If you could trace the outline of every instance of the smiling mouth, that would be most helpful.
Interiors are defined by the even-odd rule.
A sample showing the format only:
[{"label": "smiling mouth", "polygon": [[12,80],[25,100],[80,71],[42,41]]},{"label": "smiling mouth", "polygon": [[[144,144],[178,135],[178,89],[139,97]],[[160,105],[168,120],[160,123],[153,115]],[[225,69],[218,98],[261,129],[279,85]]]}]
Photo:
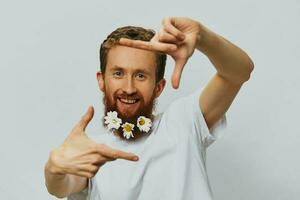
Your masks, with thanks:
[{"label": "smiling mouth", "polygon": [[138,102],[140,100],[138,99],[130,99],[122,98],[118,98],[118,99],[121,103],[128,104],[134,104]]}]

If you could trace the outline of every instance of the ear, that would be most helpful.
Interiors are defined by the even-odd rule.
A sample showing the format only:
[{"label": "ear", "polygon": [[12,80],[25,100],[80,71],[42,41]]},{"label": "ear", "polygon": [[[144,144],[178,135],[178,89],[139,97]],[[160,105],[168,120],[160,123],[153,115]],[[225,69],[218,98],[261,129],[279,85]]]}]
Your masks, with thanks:
[{"label": "ear", "polygon": [[104,76],[101,71],[99,71],[96,73],[98,85],[100,90],[103,92],[104,92]]},{"label": "ear", "polygon": [[164,78],[162,79],[156,84],[155,93],[155,98],[159,97],[165,87],[166,81]]}]

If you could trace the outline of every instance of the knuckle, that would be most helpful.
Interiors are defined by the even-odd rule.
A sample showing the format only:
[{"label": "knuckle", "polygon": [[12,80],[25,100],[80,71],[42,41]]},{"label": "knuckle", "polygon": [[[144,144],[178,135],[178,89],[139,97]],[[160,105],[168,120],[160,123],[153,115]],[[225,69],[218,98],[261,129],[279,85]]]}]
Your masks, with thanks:
[{"label": "knuckle", "polygon": [[181,35],[179,31],[175,29],[175,35],[176,37],[180,37]]},{"label": "knuckle", "polygon": [[94,164],[99,162],[100,158],[100,156],[93,156],[91,160],[92,163]]},{"label": "knuckle", "polygon": [[99,170],[99,167],[95,168],[97,169],[93,169],[95,170],[93,171],[95,175]]},{"label": "knuckle", "polygon": [[117,159],[118,158],[118,154],[115,152],[113,152],[112,151],[111,156],[113,159]]},{"label": "knuckle", "polygon": [[87,176],[85,177],[90,178],[94,177],[95,174],[91,173],[87,173]]},{"label": "knuckle", "polygon": [[59,163],[62,156],[58,155],[58,150],[54,150],[50,152],[50,159],[53,164],[57,165]]},{"label": "knuckle", "polygon": [[93,165],[90,167],[90,173],[91,173],[95,174],[98,170],[98,167],[97,167]]},{"label": "knuckle", "polygon": [[91,144],[89,148],[91,152],[94,152],[98,150],[99,148],[99,146],[98,145],[93,143],[94,144]]}]

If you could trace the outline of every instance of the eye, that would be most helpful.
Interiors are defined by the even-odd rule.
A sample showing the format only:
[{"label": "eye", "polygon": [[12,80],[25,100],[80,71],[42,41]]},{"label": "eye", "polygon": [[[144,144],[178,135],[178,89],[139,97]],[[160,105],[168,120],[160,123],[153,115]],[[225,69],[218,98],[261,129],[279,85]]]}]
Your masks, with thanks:
[{"label": "eye", "polygon": [[144,80],[145,79],[145,75],[142,73],[137,73],[136,77],[140,80]]},{"label": "eye", "polygon": [[122,76],[123,75],[122,71],[115,71],[113,74],[113,76],[118,78]]}]

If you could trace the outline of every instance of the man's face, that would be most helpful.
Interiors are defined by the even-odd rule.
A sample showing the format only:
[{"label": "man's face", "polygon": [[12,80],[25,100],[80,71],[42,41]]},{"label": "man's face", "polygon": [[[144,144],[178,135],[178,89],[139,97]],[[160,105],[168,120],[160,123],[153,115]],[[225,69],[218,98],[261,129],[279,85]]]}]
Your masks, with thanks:
[{"label": "man's face", "polygon": [[152,114],[152,109],[154,101],[161,93],[164,87],[165,83],[164,79],[157,83],[156,82],[156,57],[154,52],[128,47],[118,45],[110,49],[107,58],[106,71],[104,75],[99,72],[97,74],[98,81],[100,89],[104,92],[106,104],[106,112],[114,108],[122,119],[136,119],[138,116],[143,115],[147,117]]}]

